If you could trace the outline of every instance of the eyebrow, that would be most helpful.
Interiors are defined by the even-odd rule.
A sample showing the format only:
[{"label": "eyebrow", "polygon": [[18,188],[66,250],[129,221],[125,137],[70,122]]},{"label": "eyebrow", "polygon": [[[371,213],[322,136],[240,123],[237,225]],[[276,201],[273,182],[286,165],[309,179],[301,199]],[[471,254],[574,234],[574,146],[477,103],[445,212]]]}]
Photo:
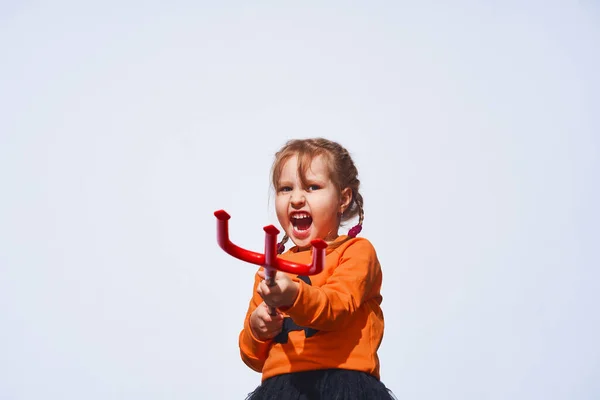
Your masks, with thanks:
[{"label": "eyebrow", "polygon": [[277,184],[278,187],[285,186],[291,186],[294,184],[291,181],[287,180],[281,180],[281,178]]},{"label": "eyebrow", "polygon": [[327,183],[327,179],[323,179],[314,177],[306,177],[305,182],[307,184],[318,184],[323,185]]}]

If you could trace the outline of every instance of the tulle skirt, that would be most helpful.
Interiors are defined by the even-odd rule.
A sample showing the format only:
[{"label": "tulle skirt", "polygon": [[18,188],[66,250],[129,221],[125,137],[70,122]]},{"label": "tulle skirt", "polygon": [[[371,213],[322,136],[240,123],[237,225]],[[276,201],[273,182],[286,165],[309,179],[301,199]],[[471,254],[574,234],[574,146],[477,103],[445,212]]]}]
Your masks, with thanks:
[{"label": "tulle skirt", "polygon": [[284,374],[269,378],[247,396],[246,400],[362,400],[387,400],[396,398],[388,388],[378,379],[364,372],[338,369],[319,370]]}]

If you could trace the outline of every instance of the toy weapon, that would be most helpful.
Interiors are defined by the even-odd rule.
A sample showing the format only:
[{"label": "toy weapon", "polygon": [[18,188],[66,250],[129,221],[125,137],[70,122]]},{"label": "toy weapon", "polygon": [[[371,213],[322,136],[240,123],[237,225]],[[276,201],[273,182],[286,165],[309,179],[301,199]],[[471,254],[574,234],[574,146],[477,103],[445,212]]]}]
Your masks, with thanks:
[{"label": "toy weapon", "polygon": [[[220,247],[226,252],[232,256],[248,263],[264,266],[265,271],[266,282],[268,286],[275,286],[274,278],[276,270],[299,275],[315,275],[319,273],[323,270],[325,261],[325,250],[327,243],[321,239],[316,239],[311,241],[312,249],[312,263],[308,265],[296,263],[277,257],[277,237],[279,230],[273,225],[264,226],[265,236],[265,247],[264,254],[258,253],[241,248],[232,243],[229,238],[228,221],[231,218],[229,214],[223,210],[219,210],[213,213],[217,219],[217,241]],[[269,315],[276,315],[276,308],[269,306]]]}]

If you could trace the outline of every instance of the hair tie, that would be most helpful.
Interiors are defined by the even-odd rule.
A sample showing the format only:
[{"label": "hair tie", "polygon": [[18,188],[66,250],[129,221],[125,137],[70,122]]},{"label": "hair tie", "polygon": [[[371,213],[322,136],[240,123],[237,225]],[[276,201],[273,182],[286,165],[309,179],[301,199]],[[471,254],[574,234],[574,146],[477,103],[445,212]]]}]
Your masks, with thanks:
[{"label": "hair tie", "polygon": [[277,252],[278,254],[282,254],[285,250],[285,246],[283,242],[279,242],[281,243],[278,243],[277,248]]},{"label": "hair tie", "polygon": [[349,237],[353,238],[357,236],[361,231],[362,230],[362,226],[361,224],[357,224],[349,230],[348,235]]}]

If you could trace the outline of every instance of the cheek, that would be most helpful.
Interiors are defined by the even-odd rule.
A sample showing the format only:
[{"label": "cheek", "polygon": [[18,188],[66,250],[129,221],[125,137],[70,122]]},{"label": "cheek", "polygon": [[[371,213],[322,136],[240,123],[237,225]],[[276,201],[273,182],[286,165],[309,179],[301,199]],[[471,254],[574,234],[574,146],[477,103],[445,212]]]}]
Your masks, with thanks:
[{"label": "cheek", "polygon": [[275,209],[277,216],[277,218],[281,221],[282,218],[287,218],[287,203],[283,201],[280,199],[276,199],[275,202]]},{"label": "cheek", "polygon": [[319,219],[328,224],[332,223],[332,221],[336,221],[338,217],[339,204],[328,198],[324,198],[320,203],[318,209],[318,215]]}]

